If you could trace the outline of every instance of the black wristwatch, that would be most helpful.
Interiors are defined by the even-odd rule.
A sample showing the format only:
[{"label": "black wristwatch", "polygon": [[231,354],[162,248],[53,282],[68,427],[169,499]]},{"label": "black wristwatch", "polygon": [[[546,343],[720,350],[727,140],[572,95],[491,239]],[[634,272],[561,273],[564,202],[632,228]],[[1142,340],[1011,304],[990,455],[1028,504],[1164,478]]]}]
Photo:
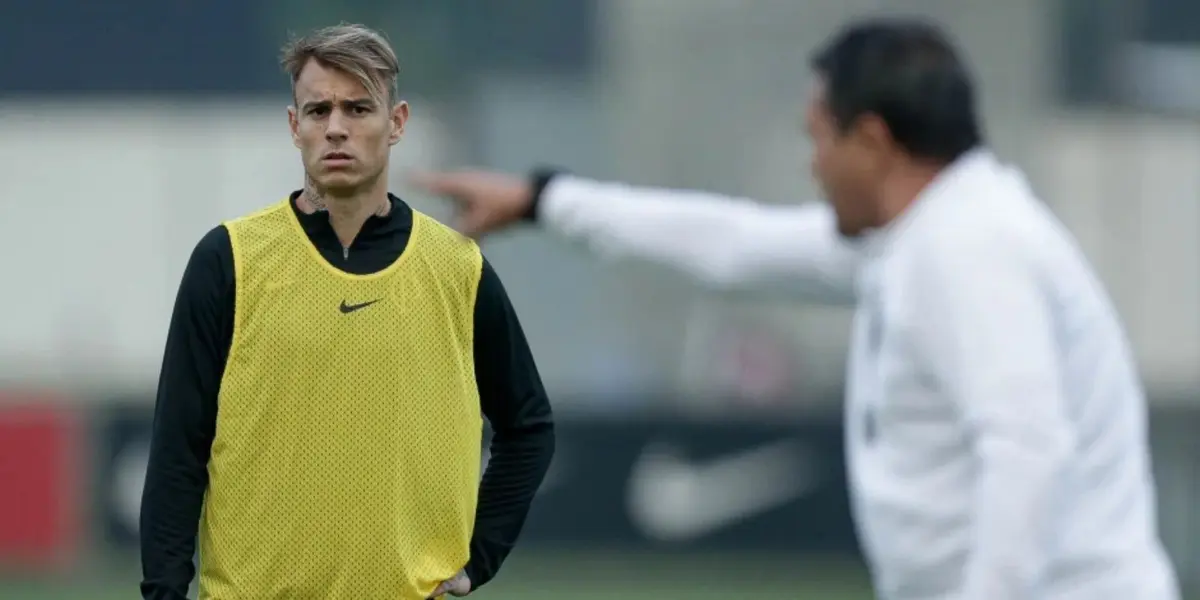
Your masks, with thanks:
[{"label": "black wristwatch", "polygon": [[546,167],[542,167],[534,170],[530,173],[531,195],[531,200],[527,210],[523,217],[525,221],[536,222],[538,218],[538,209],[545,189],[549,184],[553,178],[563,173],[561,169]]}]

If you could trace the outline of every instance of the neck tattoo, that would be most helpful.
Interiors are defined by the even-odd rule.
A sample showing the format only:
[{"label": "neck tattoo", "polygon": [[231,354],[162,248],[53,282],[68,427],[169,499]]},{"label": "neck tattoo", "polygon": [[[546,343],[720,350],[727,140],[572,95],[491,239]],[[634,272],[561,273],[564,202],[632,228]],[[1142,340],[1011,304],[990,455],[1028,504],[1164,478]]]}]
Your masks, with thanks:
[{"label": "neck tattoo", "polygon": [[[307,176],[303,190],[303,197],[312,208],[314,212],[328,212],[328,205],[324,198],[316,188],[315,183]],[[376,216],[382,217],[387,215],[390,211],[391,203],[389,199],[380,205],[373,213]]]},{"label": "neck tattoo", "polygon": [[307,178],[304,187],[304,197],[315,212],[327,211],[328,209],[324,199],[317,190],[315,185],[311,178]]}]

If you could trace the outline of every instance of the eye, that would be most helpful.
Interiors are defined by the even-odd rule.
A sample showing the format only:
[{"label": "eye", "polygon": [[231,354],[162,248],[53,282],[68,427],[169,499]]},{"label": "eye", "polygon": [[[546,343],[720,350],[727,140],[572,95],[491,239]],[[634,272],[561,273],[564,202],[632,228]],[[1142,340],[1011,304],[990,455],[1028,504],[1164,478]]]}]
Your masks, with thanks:
[{"label": "eye", "polygon": [[362,105],[357,105],[352,108],[352,112],[357,115],[365,115],[371,112],[369,107]]},{"label": "eye", "polygon": [[315,116],[323,116],[329,113],[329,108],[325,106],[317,106],[309,109],[308,114]]}]

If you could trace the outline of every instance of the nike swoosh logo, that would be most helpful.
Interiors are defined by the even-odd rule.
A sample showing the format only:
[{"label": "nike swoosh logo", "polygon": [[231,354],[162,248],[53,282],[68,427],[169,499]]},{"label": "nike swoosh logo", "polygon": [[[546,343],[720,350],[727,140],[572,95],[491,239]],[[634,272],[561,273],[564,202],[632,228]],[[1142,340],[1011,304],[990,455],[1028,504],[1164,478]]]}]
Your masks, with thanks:
[{"label": "nike swoosh logo", "polygon": [[344,314],[348,314],[367,307],[380,301],[379,299],[357,304],[348,304],[343,300],[339,307],[340,312]]},{"label": "nike swoosh logo", "polygon": [[792,440],[784,440],[746,451],[699,463],[686,460],[676,448],[663,444],[647,448],[632,467],[627,500],[632,520],[645,534],[662,541],[680,542],[697,539],[791,502],[816,491],[822,482],[815,459],[802,445]]}]

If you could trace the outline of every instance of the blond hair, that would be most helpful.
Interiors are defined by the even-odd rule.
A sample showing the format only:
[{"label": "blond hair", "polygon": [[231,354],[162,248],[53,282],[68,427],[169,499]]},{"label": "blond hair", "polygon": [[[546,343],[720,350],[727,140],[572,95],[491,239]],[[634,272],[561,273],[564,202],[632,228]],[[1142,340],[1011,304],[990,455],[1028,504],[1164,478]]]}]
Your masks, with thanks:
[{"label": "blond hair", "polygon": [[305,66],[312,60],[344,72],[358,79],[375,99],[387,99],[389,106],[398,100],[397,80],[399,69],[396,54],[383,34],[362,25],[342,24],[316,30],[302,37],[293,39],[282,50],[281,67],[290,75],[294,94],[296,82]]}]

